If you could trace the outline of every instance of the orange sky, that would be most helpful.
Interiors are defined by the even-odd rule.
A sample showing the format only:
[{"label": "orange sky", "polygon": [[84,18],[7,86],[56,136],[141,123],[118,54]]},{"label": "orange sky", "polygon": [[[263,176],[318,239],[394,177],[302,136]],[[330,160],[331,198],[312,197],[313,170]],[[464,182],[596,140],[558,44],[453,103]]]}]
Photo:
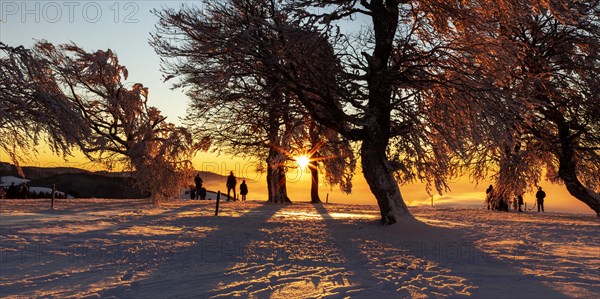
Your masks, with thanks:
[{"label": "orange sky", "polygon": [[[228,175],[231,170],[239,177],[243,177],[248,179],[249,192],[248,199],[264,200],[267,196],[266,175],[256,172],[256,164],[250,161],[226,155],[218,155],[210,153],[199,153],[194,160],[194,165],[198,170],[214,172],[223,175]],[[482,182],[477,185],[464,177],[450,185],[452,191],[443,195],[434,195],[434,205],[440,207],[447,206],[462,207],[483,207],[483,201],[485,197],[485,190],[490,183]],[[321,198],[324,202],[329,193],[329,202],[339,203],[376,204],[376,200],[371,193],[361,172],[358,168],[353,181],[353,191],[350,195],[343,194],[337,186],[332,189],[328,186],[321,184],[319,189]],[[595,214],[592,210],[583,203],[570,195],[564,186],[556,185],[543,181],[541,185],[547,194],[545,205],[546,211],[557,212],[569,212]],[[40,147],[38,157],[30,160],[26,165],[45,167],[65,166],[82,168],[90,170],[102,170],[102,166],[90,163],[80,153],[66,161],[54,154],[48,149]],[[288,191],[293,202],[310,201],[310,174],[307,170],[291,169],[288,174]],[[400,187],[403,198],[408,205],[431,205],[431,198],[425,190],[425,184],[410,184]],[[225,181],[220,182],[205,182],[209,190],[225,190]],[[524,199],[530,209],[535,200],[534,194],[525,194]],[[8,162],[9,160],[6,154],[0,152],[0,161]]]}]

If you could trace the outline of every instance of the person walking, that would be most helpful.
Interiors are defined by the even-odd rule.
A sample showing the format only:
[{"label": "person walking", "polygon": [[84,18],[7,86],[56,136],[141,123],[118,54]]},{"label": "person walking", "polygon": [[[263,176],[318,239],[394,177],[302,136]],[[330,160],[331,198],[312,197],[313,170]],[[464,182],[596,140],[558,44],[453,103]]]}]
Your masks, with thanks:
[{"label": "person walking", "polygon": [[200,191],[202,188],[203,181],[200,177],[198,172],[197,174],[194,179],[194,180],[196,187],[195,194],[196,198],[194,199],[198,199]]},{"label": "person walking", "polygon": [[234,201],[237,200],[236,189],[237,182],[236,178],[233,173],[233,171],[231,171],[229,176],[228,176],[226,184],[227,190],[227,197],[228,195],[227,201],[231,200],[230,199],[230,191],[233,190],[233,199]]},{"label": "person walking", "polygon": [[248,193],[248,188],[244,179],[240,186],[240,190],[241,198],[242,201],[246,201],[246,196]]},{"label": "person walking", "polygon": [[538,207],[538,212],[544,212],[544,198],[546,197],[546,193],[542,190],[542,187],[538,187],[538,190],[536,194],[537,205]]}]

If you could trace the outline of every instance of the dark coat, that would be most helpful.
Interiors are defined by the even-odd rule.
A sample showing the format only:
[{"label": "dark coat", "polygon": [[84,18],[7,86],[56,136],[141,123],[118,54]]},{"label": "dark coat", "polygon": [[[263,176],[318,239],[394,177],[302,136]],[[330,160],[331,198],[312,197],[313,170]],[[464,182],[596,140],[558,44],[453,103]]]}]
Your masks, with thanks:
[{"label": "dark coat", "polygon": [[544,191],[540,190],[536,193],[536,198],[538,202],[543,202],[545,197],[546,197],[546,193]]},{"label": "dark coat", "polygon": [[243,182],[240,186],[240,193],[241,195],[245,195],[248,194],[248,188],[245,182]]},{"label": "dark coat", "polygon": [[229,188],[234,188],[236,186],[237,182],[235,176],[231,174],[231,175],[228,176],[226,186]]}]

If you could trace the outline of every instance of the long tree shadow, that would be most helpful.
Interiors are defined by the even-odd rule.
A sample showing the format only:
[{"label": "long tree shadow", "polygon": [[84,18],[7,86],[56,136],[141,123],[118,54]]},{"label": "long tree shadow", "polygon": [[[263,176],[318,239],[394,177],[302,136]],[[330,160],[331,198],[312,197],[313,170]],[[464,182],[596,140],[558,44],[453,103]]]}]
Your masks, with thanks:
[{"label": "long tree shadow", "polygon": [[452,228],[428,225],[412,218],[406,219],[391,227],[381,227],[377,221],[341,221],[333,218],[323,205],[314,205],[325,221],[329,230],[339,247],[343,248],[348,257],[360,261],[367,261],[362,266],[362,270],[353,269],[358,273],[367,271],[372,276],[377,278],[377,285],[369,287],[363,294],[367,296],[375,291],[387,296],[436,297],[452,297],[473,296],[477,298],[496,298],[500,297],[523,298],[562,298],[567,296],[556,291],[544,284],[543,280],[531,275],[525,275],[505,261],[489,255],[463,239],[461,230]]},{"label": "long tree shadow", "polygon": [[139,273],[129,273],[125,278],[131,280],[131,284],[122,284],[98,293],[102,297],[108,296],[146,298],[151,297],[175,297],[182,296],[207,297],[215,294],[214,289],[226,279],[228,269],[244,258],[243,253],[245,248],[251,240],[255,239],[266,222],[281,209],[282,205],[261,204],[242,215],[218,216],[206,215],[177,217],[162,225],[184,228],[188,232],[193,232],[200,228],[200,234],[190,235],[186,238],[179,238],[176,243],[159,251],[163,256],[158,265],[151,269],[139,268],[131,270]]},{"label": "long tree shadow", "polygon": [[[325,224],[321,216],[317,213],[313,212],[311,204],[293,204],[280,211],[263,226],[262,233],[257,236],[245,247],[244,254],[247,258],[228,269],[228,279],[212,291],[204,294],[208,297],[223,297],[238,296],[264,298],[281,297],[293,297],[317,298],[357,296],[363,289],[356,280],[361,279],[362,284],[367,285],[376,282],[374,278],[364,273],[354,273],[353,268],[360,270],[358,264],[365,262],[348,259],[340,248],[330,245],[335,242],[325,228]],[[350,265],[353,261],[357,265]]]},{"label": "long tree shadow", "polygon": [[[135,211],[114,217],[110,216],[103,218],[92,217],[88,219],[55,221],[37,225],[25,224],[2,227],[0,258],[2,272],[0,283],[2,295],[41,296],[52,294],[59,297],[98,293],[97,289],[105,289],[102,294],[118,294],[135,289],[143,281],[159,268],[170,268],[160,266],[166,262],[181,266],[197,260],[213,265],[221,263],[223,258],[231,259],[231,249],[242,245],[248,235],[239,236],[248,226],[243,224],[245,217],[252,218],[259,223],[270,217],[280,208],[263,205],[247,210],[243,208],[228,209],[228,203],[222,206],[222,216],[214,217],[214,203],[206,203],[167,208],[156,214],[140,215]],[[227,235],[234,235],[235,228],[241,228],[233,243]],[[226,248],[225,255],[215,248]],[[245,213],[244,217],[238,217],[240,213]]]},{"label": "long tree shadow", "polygon": [[[10,262],[9,267],[29,274],[13,283],[0,282],[3,295],[58,296],[88,295],[106,297],[148,298],[165,297],[228,297],[233,296],[280,297],[301,295],[305,297],[406,297],[410,296],[457,297],[470,294],[479,298],[504,296],[531,297],[527,294],[540,294],[546,298],[565,297],[542,284],[542,280],[519,273],[518,269],[502,260],[484,253],[471,244],[464,242],[459,229],[442,228],[413,221],[390,227],[382,227],[375,221],[337,219],[322,205],[250,205],[224,204],[222,216],[214,217],[213,205],[207,203],[177,207],[152,215],[128,215],[108,225],[65,236],[58,233],[53,243],[62,243],[72,249],[64,259],[56,260],[40,255],[35,264]],[[32,240],[55,235],[46,233],[26,235],[26,240]],[[100,224],[93,220],[88,225]],[[3,277],[7,270],[3,264]]]},{"label": "long tree shadow", "polygon": [[[173,237],[166,234],[174,231],[164,231],[159,234],[146,234],[138,229],[153,225],[159,227],[166,215],[183,212],[191,207],[183,206],[172,209],[166,209],[160,213],[140,216],[134,212],[124,213],[120,210],[124,206],[110,206],[108,210],[97,208],[93,211],[79,211],[66,214],[71,218],[46,220],[43,215],[65,214],[65,211],[41,211],[42,219],[36,222],[26,222],[2,225],[0,240],[0,261],[1,267],[0,284],[2,295],[34,296],[46,294],[53,294],[57,296],[72,296],[104,280],[109,280],[145,263],[143,260],[160,253],[156,245],[168,245],[173,242]],[[118,216],[113,211],[120,211]]]}]

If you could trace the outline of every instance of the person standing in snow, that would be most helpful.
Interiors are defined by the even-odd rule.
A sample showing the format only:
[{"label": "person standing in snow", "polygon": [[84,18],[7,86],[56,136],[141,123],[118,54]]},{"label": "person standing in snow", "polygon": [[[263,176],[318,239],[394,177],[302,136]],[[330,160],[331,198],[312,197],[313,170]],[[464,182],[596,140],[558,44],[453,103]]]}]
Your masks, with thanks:
[{"label": "person standing in snow", "polygon": [[248,188],[244,179],[240,186],[240,190],[241,198],[242,201],[246,201],[246,196],[248,193]]},{"label": "person standing in snow", "polygon": [[192,187],[190,189],[190,199],[193,200],[197,199],[196,196],[197,196],[196,193],[196,189]]},{"label": "person standing in snow", "polygon": [[523,212],[522,207],[523,203],[524,205],[523,195],[521,194],[517,196],[518,206],[518,212]]},{"label": "person standing in snow", "polygon": [[205,200],[206,198],[207,191],[206,188],[202,187],[198,192],[199,194],[200,200]]},{"label": "person standing in snow", "polygon": [[544,212],[544,198],[546,197],[546,193],[542,190],[542,187],[538,187],[538,192],[537,190],[536,196],[538,208],[538,212]]},{"label": "person standing in snow", "polygon": [[493,186],[491,185],[490,184],[486,191],[486,199],[487,209],[490,210],[491,200],[493,190]]},{"label": "person standing in snow", "polygon": [[230,191],[233,190],[233,199],[234,201],[237,200],[236,189],[237,182],[236,178],[233,173],[233,171],[231,171],[229,176],[228,176],[226,184],[227,190],[227,197],[228,195],[227,201],[231,200],[230,199]]},{"label": "person standing in snow", "polygon": [[203,182],[204,181],[200,178],[199,173],[195,176],[194,180],[196,187],[196,193],[195,191],[196,198],[194,199],[198,199],[199,195],[200,192],[199,192],[202,187]]}]

